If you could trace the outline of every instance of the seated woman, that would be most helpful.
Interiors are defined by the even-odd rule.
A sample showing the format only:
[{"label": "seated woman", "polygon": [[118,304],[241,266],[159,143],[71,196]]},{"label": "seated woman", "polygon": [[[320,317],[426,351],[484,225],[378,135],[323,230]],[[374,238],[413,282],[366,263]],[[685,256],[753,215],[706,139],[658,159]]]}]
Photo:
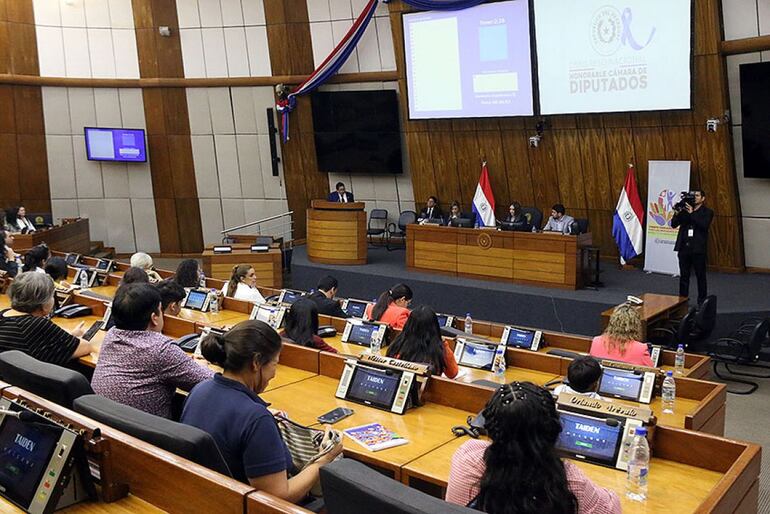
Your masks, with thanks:
[{"label": "seated woman", "polygon": [[450,211],[446,219],[445,225],[450,226],[453,220],[459,220],[462,216],[460,205],[457,201],[453,201],[450,207]]},{"label": "seated woman", "polygon": [[609,359],[636,365],[652,367],[654,364],[650,356],[648,346],[644,343],[639,341],[641,337],[641,319],[636,308],[628,304],[624,304],[617,307],[611,316],[607,327],[602,335],[593,338],[590,350],[590,354],[600,359]]},{"label": "seated woman", "polygon": [[254,268],[249,264],[234,265],[230,280],[226,283],[222,289],[222,294],[228,297],[232,297],[239,300],[243,300],[258,303],[264,303],[265,299],[258,289],[256,274]]},{"label": "seated woman", "polygon": [[508,223],[517,228],[521,227],[522,228],[527,227],[529,224],[525,215],[523,214],[521,205],[517,202],[514,201],[509,208],[509,214],[504,221]]},{"label": "seated woman", "polygon": [[67,264],[63,258],[55,256],[47,260],[45,267],[45,273],[49,275],[53,281],[57,289],[62,290],[69,290],[72,286],[66,280],[69,272]]},{"label": "seated woman", "polygon": [[562,428],[552,395],[543,388],[527,382],[515,382],[502,386],[495,392],[483,411],[486,429],[491,440],[471,439],[459,447],[452,458],[446,496],[446,500],[452,503],[469,506],[482,512],[527,514],[544,513],[621,513],[621,505],[617,495],[592,483],[576,464],[559,459],[555,446]]},{"label": "seated woman", "polygon": [[5,225],[7,230],[13,233],[28,233],[37,231],[31,220],[26,217],[26,210],[24,206],[20,206],[18,207],[13,207],[6,210],[6,216]]},{"label": "seated woman", "polygon": [[288,501],[297,503],[303,499],[318,480],[320,467],[332,461],[343,450],[341,442],[330,452],[298,473],[294,474],[291,457],[281,437],[268,405],[259,395],[275,375],[282,344],[279,335],[266,323],[254,319],[239,323],[223,335],[212,333],[204,338],[201,344],[202,355],[210,362],[223,367],[223,373],[194,387],[185,403],[180,422],[200,428],[213,436],[234,478],[261,490]]},{"label": "seated woman", "polygon": [[402,331],[390,345],[387,350],[387,356],[416,363],[426,363],[431,366],[433,375],[439,376],[443,374],[450,378],[454,378],[458,373],[459,369],[453,353],[447,342],[442,339],[437,317],[434,311],[428,306],[420,306],[412,311]]},{"label": "seated woman", "polygon": [[184,259],[178,266],[174,278],[175,281],[183,287],[188,288],[195,288],[200,287],[201,283],[205,278],[201,270],[200,269],[198,261],[194,259]]},{"label": "seated woman", "polygon": [[15,277],[19,270],[17,269],[19,268],[17,260],[20,257],[13,251],[12,247],[14,239],[12,233],[4,230],[0,230],[0,271],[5,271],[8,277]]},{"label": "seated woman", "polygon": [[398,329],[402,329],[409,317],[410,312],[407,306],[411,303],[413,296],[411,289],[405,284],[399,283],[394,286],[380,295],[377,301],[373,306],[369,305],[366,310],[366,314],[368,319],[388,324],[391,328]]},{"label": "seated woman", "polygon": [[8,350],[19,350],[39,360],[60,365],[66,364],[70,359],[88,355],[91,351],[91,344],[81,338],[85,331],[83,321],[69,334],[47,318],[54,306],[54,283],[46,274],[29,272],[19,274],[10,286],[8,293],[11,299],[11,308],[0,311],[0,352]]},{"label": "seated woman", "polygon": [[153,262],[152,258],[149,254],[142,252],[137,252],[131,256],[130,261],[131,267],[136,267],[145,271],[151,283],[160,282],[162,279],[158,273],[153,268]]},{"label": "seated woman", "polygon": [[317,335],[319,323],[318,320],[318,308],[314,301],[305,298],[301,298],[294,303],[285,314],[284,327],[280,334],[295,344],[334,353],[338,353],[336,349],[325,343],[322,338]]},{"label": "seated woman", "polygon": [[125,285],[133,283],[149,283],[150,281],[148,274],[141,268],[132,266],[132,267],[125,271],[119,283],[119,287]]},{"label": "seated woman", "polygon": [[22,271],[24,272],[33,271],[41,273],[45,273],[44,269],[47,261],[50,256],[50,252],[48,248],[45,244],[40,244],[33,247],[27,251],[23,258],[23,262]]}]

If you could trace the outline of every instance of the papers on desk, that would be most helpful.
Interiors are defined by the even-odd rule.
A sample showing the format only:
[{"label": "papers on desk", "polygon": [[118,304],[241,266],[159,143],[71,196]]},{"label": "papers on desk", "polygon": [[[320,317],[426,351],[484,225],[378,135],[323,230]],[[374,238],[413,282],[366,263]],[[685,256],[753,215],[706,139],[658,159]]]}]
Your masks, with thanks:
[{"label": "papers on desk", "polygon": [[370,451],[378,451],[384,449],[407,444],[408,440],[387,429],[379,423],[372,423],[346,429],[343,432],[354,441]]}]

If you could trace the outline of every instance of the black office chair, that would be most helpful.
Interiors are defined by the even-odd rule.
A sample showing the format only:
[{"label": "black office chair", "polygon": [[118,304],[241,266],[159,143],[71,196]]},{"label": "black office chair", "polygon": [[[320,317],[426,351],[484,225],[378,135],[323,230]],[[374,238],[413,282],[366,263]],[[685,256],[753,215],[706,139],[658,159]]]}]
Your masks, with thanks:
[{"label": "black office chair", "polygon": [[415,224],[417,220],[417,214],[415,211],[405,210],[400,213],[397,224],[390,223],[388,226],[388,233],[386,246],[389,251],[393,249],[391,246],[391,242],[393,238],[400,238],[403,243],[403,247],[405,247],[405,243],[407,226],[411,224]]},{"label": "black office chair", "polygon": [[696,314],[696,308],[690,308],[685,316],[679,320],[674,320],[663,326],[649,329],[647,334],[648,340],[654,343],[670,349],[676,349],[679,344],[682,344],[686,350],[691,342],[691,336],[694,326],[694,321]]},{"label": "black office chair", "polygon": [[716,324],[717,306],[717,297],[714,295],[710,295],[696,308],[696,315],[694,319],[694,325],[691,334],[691,341],[699,341],[707,338],[712,332]]},{"label": "black office chair", "polygon": [[589,224],[589,220],[584,218],[576,218],[570,228],[570,234],[575,235],[584,234],[588,232]]},{"label": "black office chair", "polygon": [[89,382],[81,373],[60,366],[40,361],[18,350],[12,350],[0,353],[0,379],[13,385],[67,408],[72,408],[74,400],[84,395],[94,394]]},{"label": "black office chair", "polygon": [[373,209],[370,211],[367,229],[367,239],[369,244],[372,245],[374,237],[379,236],[380,244],[387,241],[388,232],[387,227],[388,211],[384,209]]},{"label": "black office chair", "polygon": [[129,406],[124,405],[98,395],[91,394],[78,398],[74,403],[74,410],[94,420],[179,456],[230,477],[232,476],[226,463],[212,436],[203,430],[144,412]]},{"label": "black office chair", "polygon": [[522,207],[522,212],[527,219],[530,224],[534,226],[537,230],[541,229],[543,225],[543,213],[538,208],[534,207]]},{"label": "black office chair", "polygon": [[350,459],[341,459],[321,467],[320,478],[326,507],[328,514],[358,514],[362,512],[398,514],[445,514],[477,513],[479,512],[464,506],[449,503],[407,486],[380,473],[357,461]]},{"label": "black office chair", "polygon": [[[730,365],[738,365],[758,369],[770,370],[770,366],[758,364],[762,346],[770,337],[770,318],[756,322],[750,331],[746,331],[746,325],[742,325],[732,337],[721,338],[709,345],[708,353],[712,360],[714,374],[724,381],[742,384],[749,386],[749,390],[732,390],[728,388],[728,392],[735,394],[747,395],[753,393],[759,387],[759,383],[735,377],[770,378],[770,373],[752,373],[731,369]],[[719,365],[724,366],[724,370],[729,376],[719,372]]]}]

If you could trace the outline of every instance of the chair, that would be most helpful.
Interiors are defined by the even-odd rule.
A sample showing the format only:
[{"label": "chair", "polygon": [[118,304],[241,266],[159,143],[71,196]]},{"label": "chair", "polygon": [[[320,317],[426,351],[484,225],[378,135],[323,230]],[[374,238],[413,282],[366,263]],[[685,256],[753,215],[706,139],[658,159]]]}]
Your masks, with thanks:
[{"label": "chair", "polygon": [[523,207],[522,212],[526,217],[529,223],[534,226],[537,230],[541,229],[543,225],[543,213],[538,208],[534,207]]},{"label": "chair", "polygon": [[478,511],[462,506],[449,503],[407,486],[380,473],[357,461],[350,459],[341,459],[321,467],[320,478],[326,507],[328,514],[358,514],[362,512],[400,514],[478,513]]},{"label": "chair", "polygon": [[[373,209],[370,211],[367,229],[367,238],[369,245],[373,244],[372,238],[376,236],[380,236],[380,243],[386,240],[388,234],[387,227],[388,211],[384,209]],[[375,225],[373,228],[373,221]]]},{"label": "chair", "polygon": [[18,350],[13,350],[0,353],[0,379],[71,410],[74,400],[84,395],[94,394],[89,382],[81,373],[56,365],[40,361]]},{"label": "chair", "polygon": [[[740,376],[756,378],[770,378],[770,374],[752,373],[731,369],[730,365],[740,365],[752,368],[770,370],[770,366],[758,364],[761,349],[763,344],[770,336],[770,319],[764,319],[757,322],[750,331],[745,331],[742,325],[733,337],[719,339],[710,345],[708,353],[712,360],[714,374],[719,378],[725,381],[748,385],[749,389],[744,391],[727,389],[729,393],[747,395],[752,393],[759,387],[758,383],[735,377]],[[720,363],[731,376],[726,376],[719,371]]]},{"label": "chair", "polygon": [[685,316],[680,320],[672,321],[666,326],[648,329],[648,339],[652,342],[666,347],[670,349],[675,349],[681,343],[686,350],[689,345],[696,315],[696,308],[690,308]]},{"label": "chair", "polygon": [[717,297],[714,295],[710,295],[698,306],[696,315],[694,319],[694,326],[691,335],[691,339],[695,341],[706,339],[710,335],[714,328],[716,323],[717,305]]},{"label": "chair", "polygon": [[119,403],[98,395],[90,394],[79,398],[73,403],[75,411],[101,423],[201,465],[227,476],[232,476],[225,461],[212,436],[201,429],[159,417]]},{"label": "chair", "polygon": [[573,224],[570,228],[570,234],[575,235],[584,234],[588,232],[589,226],[589,220],[584,218],[576,218]]},{"label": "chair", "polygon": [[400,213],[397,224],[390,223],[388,226],[388,233],[386,246],[389,251],[393,249],[390,244],[393,237],[401,238],[405,245],[406,234],[407,226],[411,224],[415,224],[417,220],[417,214],[415,211],[405,210]]}]

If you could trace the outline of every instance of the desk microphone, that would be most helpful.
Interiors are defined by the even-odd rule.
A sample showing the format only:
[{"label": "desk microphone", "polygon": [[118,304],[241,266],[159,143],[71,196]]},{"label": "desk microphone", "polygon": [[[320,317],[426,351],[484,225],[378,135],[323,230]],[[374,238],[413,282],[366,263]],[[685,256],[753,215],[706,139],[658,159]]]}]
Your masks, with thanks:
[{"label": "desk microphone", "polygon": [[35,419],[36,415],[30,412],[26,411],[14,411],[0,408],[0,415],[3,415],[16,418],[23,422],[31,421]]}]

